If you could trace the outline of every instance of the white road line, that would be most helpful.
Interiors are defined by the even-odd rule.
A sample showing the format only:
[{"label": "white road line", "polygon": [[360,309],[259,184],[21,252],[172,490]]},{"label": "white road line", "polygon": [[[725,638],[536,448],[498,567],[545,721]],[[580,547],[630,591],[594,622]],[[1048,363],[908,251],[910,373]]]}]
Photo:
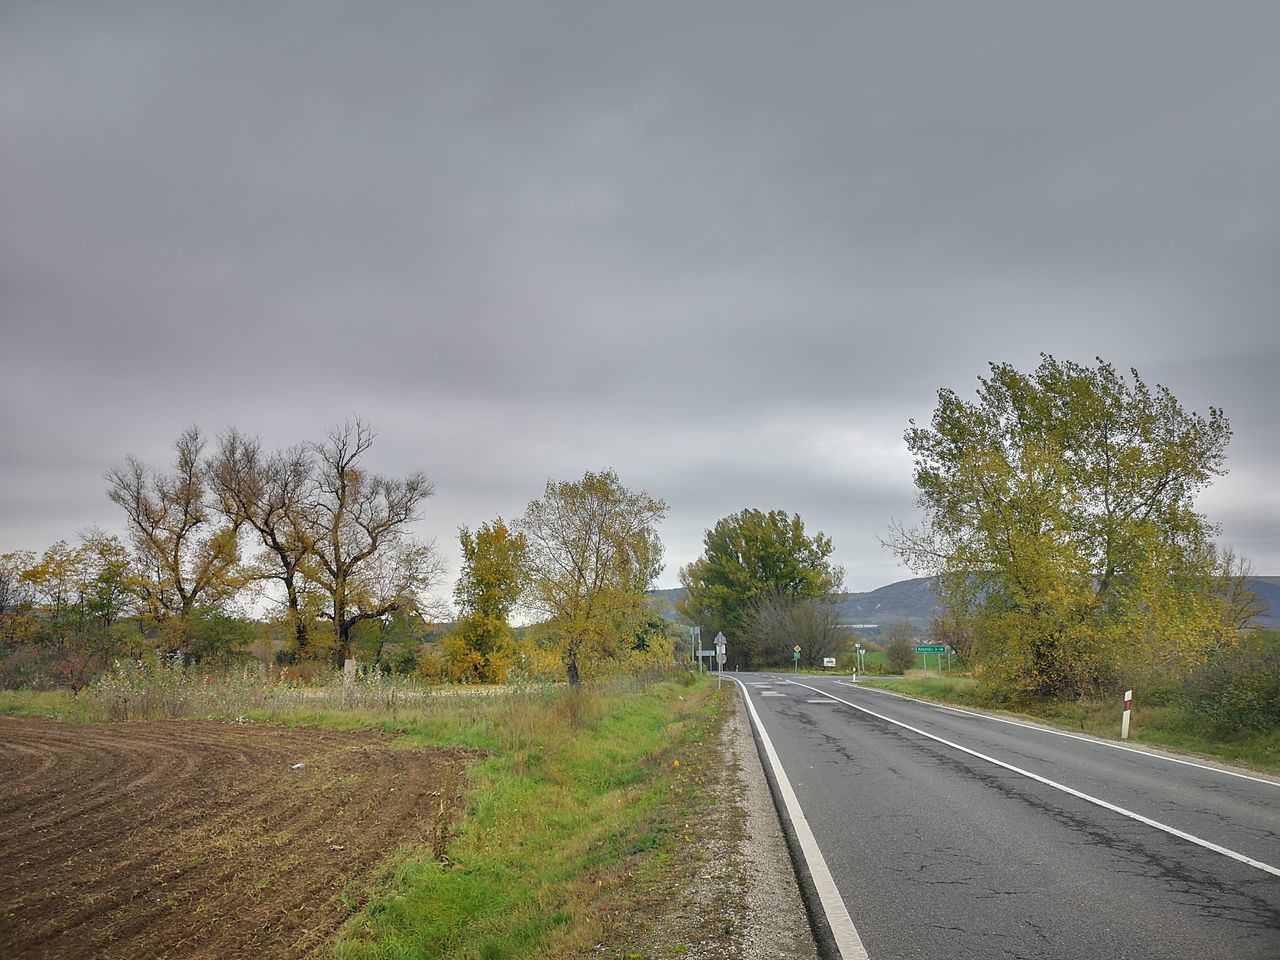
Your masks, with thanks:
[{"label": "white road line", "polygon": [[742,681],[732,678],[743,687],[744,697],[774,774],[802,853],[838,950],[843,960],[870,960],[828,867],[770,738]]},{"label": "white road line", "polygon": [[[968,754],[1101,807],[1274,875],[1280,877],[1280,869],[1181,830],[1031,772],[932,734],[913,726],[845,700],[832,696],[835,700],[852,708]],[[791,680],[796,685],[823,694],[823,690]]]},{"label": "white road line", "polygon": [[976,718],[1009,724],[1044,733],[1063,737],[1127,752],[1150,758],[1193,767],[1279,788],[1280,781],[1271,780],[1188,760],[1115,743],[1099,738],[1088,737],[997,716],[975,712],[952,706],[911,697],[901,693],[877,687],[862,687],[838,680],[841,685],[868,690],[927,706]]}]

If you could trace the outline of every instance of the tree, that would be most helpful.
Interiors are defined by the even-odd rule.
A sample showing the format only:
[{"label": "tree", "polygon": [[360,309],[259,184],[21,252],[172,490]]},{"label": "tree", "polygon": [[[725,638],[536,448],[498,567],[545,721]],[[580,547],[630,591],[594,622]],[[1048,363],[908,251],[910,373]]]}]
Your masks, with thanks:
[{"label": "tree", "polygon": [[719,520],[704,536],[704,554],[680,571],[680,580],[688,592],[677,608],[688,621],[702,625],[708,631],[719,630],[727,634],[729,659],[749,667],[763,664],[763,651],[746,639],[746,627],[756,603],[766,598],[794,601],[828,598],[842,586],[843,570],[830,561],[834,543],[821,532],[808,536],[801,518],[776,509],[767,513],[751,508]]},{"label": "tree", "polygon": [[311,549],[306,510],[315,485],[313,459],[305,446],[295,446],[263,456],[260,438],[247,438],[233,428],[221,437],[210,471],[223,513],[233,524],[246,523],[255,533],[263,551],[259,559],[261,576],[278,581],[284,589],[284,604],[298,654],[305,656],[308,650],[308,625],[312,618],[306,599],[307,584],[302,569]]},{"label": "tree", "polygon": [[887,641],[884,648],[886,658],[892,670],[898,673],[904,673],[916,664],[916,653],[914,649],[914,636],[910,625],[905,622],[896,622],[888,626]]},{"label": "tree", "polygon": [[115,538],[92,529],[74,546],[60,540],[22,570],[19,578],[30,587],[29,599],[35,615],[25,638],[38,647],[40,661],[59,681],[75,690],[82,688],[123,645],[117,627],[129,610],[131,599],[128,550]]},{"label": "tree", "polygon": [[578,686],[584,661],[624,655],[650,611],[645,592],[660,572],[662,548],[656,525],[666,516],[667,504],[644,493],[625,488],[613,470],[597,473],[588,471],[580,481],[548,481],[543,498],[530,502],[517,528],[527,539],[529,579],[528,602],[533,609],[550,618],[570,686]]},{"label": "tree", "polygon": [[513,644],[509,618],[524,589],[527,579],[526,561],[528,550],[526,535],[509,529],[500,516],[492,523],[484,523],[473,532],[464,526],[458,531],[463,566],[453,595],[461,613],[457,625],[444,644],[454,678],[485,682],[502,682],[510,666]]},{"label": "tree", "polygon": [[305,574],[324,591],[329,603],[325,616],[334,623],[338,656],[345,659],[351,655],[351,629],[360,621],[383,618],[392,612],[416,608],[424,602],[424,591],[435,583],[442,570],[431,544],[414,542],[406,528],[418,518],[422,503],[433,494],[433,486],[419,470],[400,480],[368,473],[359,462],[372,445],[376,434],[358,417],[329,432],[325,442],[310,445],[316,460],[315,484],[305,512],[306,538],[311,548],[304,566]]},{"label": "tree", "polygon": [[1007,364],[992,364],[990,378],[981,378],[976,403],[943,389],[929,427],[911,426],[906,433],[924,525],[915,531],[896,528],[889,545],[916,570],[940,573],[945,606],[974,629],[977,654],[988,682],[1020,694],[1081,696],[1110,689],[1141,671],[1183,670],[1197,663],[1224,635],[1220,603],[1214,595],[1212,527],[1194,508],[1194,495],[1222,470],[1231,430],[1222,411],[1211,406],[1207,416],[1185,411],[1166,387],[1149,388],[1133,370],[1129,380],[1103,361],[1090,368],[1044,355],[1035,373],[1025,375]]},{"label": "tree", "polygon": [[107,473],[109,498],[123,508],[136,557],[134,588],[153,619],[160,624],[168,644],[183,653],[188,648],[188,626],[196,606],[217,607],[231,598],[246,580],[239,566],[238,533],[240,518],[223,516],[212,502],[209,469],[203,457],[204,441],[197,427],[192,426],[176,440],[174,471],[168,474],[149,472],[135,457],[127,457],[126,466]]},{"label": "tree", "polygon": [[796,600],[785,595],[767,594],[757,599],[748,617],[743,634],[744,647],[759,653],[761,666],[784,667],[792,663],[794,645],[801,646],[801,662],[808,667],[821,665],[824,657],[834,657],[848,650],[850,638],[849,631],[840,625],[838,607],[818,599]]}]

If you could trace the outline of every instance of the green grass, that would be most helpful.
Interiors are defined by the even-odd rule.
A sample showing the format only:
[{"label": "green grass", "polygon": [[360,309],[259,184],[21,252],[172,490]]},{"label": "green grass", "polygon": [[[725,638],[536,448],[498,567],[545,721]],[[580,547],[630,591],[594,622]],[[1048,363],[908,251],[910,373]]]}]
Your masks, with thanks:
[{"label": "green grass", "polygon": [[[1211,728],[1185,707],[1175,704],[1144,704],[1139,691],[1132,711],[1129,742],[1172,749],[1239,764],[1264,771],[1280,772],[1280,729],[1258,734],[1224,733]],[[888,689],[933,701],[1004,712],[1071,731],[1118,740],[1121,714],[1120,701],[1062,701],[1046,699],[1031,699],[1012,704],[984,695],[975,678],[958,676],[944,678],[930,677],[891,678],[878,682]]]},{"label": "green grass", "polygon": [[[706,677],[651,682],[624,680],[576,691],[552,686],[517,689],[492,695],[427,697],[412,707],[338,709],[276,699],[270,709],[248,710],[243,702],[228,702],[225,712],[261,721],[328,729],[379,729],[403,735],[399,744],[459,747],[476,751],[476,762],[469,768],[466,807],[442,853],[424,849],[395,865],[344,929],[332,952],[342,960],[390,960],[443,957],[466,960],[583,955],[632,926],[650,882],[683,867],[684,826],[705,803],[701,776],[715,761],[714,740],[730,690],[717,693],[713,679]],[[84,721],[96,718],[93,699],[58,693],[0,692],[0,711]]]},{"label": "green grass", "polygon": [[344,960],[443,957],[473,960],[578,954],[607,937],[611,916],[624,916],[629,893],[628,876],[682,841],[674,825],[686,819],[701,790],[688,772],[699,767],[698,754],[709,749],[719,715],[714,687],[704,679],[692,686],[666,683],[624,693],[565,693],[547,703],[521,704],[512,711],[496,710],[483,723],[458,725],[448,716],[396,723],[415,741],[481,748],[491,755],[472,770],[469,807],[443,862],[426,855],[404,863],[347,928],[335,952]]}]

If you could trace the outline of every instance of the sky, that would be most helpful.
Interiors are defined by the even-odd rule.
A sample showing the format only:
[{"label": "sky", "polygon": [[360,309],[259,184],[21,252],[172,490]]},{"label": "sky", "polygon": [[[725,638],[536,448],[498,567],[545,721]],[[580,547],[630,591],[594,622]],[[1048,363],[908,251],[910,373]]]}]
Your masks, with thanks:
[{"label": "sky", "polygon": [[669,503],[661,586],[673,586],[715,520],[744,508],[786,509],[832,537],[850,590],[867,590],[912,575],[880,545],[892,522],[918,520],[903,433],[912,418],[927,423],[941,387],[970,396],[992,360],[1031,370],[1042,352],[1091,364],[1096,356],[1167,386],[1191,410],[1224,407],[1234,429],[1226,475],[1201,496],[1200,507],[1260,574],[1280,575],[1280,121],[1280,4],[1269,2],[664,3],[100,2],[0,0],[0,550],[41,549],[90,525],[124,530],[102,475],[129,454],[162,468],[180,431],[194,422],[212,436],[233,425],[275,447],[315,438],[355,414],[379,431],[366,465],[393,476],[422,468],[437,486],[415,533],[435,539],[457,574],[456,528],[520,514],[547,482],[605,468]]}]

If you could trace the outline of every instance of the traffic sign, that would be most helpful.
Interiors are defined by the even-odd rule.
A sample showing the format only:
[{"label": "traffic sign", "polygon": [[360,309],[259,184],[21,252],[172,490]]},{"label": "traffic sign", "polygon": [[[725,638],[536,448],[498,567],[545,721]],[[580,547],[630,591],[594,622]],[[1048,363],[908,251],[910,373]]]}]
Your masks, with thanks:
[{"label": "traffic sign", "polygon": [[914,649],[918,653],[924,653],[939,654],[947,652],[946,645],[940,645],[932,644],[930,645],[916,645]]},{"label": "traffic sign", "polygon": [[795,653],[799,653],[801,651],[801,647],[798,645],[794,645],[793,649]]}]

